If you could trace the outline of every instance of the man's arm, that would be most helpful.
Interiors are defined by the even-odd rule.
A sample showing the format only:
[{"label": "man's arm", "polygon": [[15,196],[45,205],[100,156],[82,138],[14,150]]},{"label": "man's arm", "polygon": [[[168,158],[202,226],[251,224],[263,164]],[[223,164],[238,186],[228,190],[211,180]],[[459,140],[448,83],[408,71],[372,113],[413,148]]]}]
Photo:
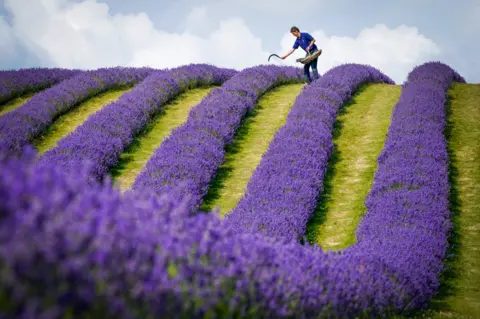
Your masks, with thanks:
[{"label": "man's arm", "polygon": [[293,48],[283,56],[281,58],[282,60],[286,58],[292,54],[292,53],[297,49]]},{"label": "man's arm", "polygon": [[306,50],[308,53],[310,51],[311,47],[315,42],[315,39],[313,39],[310,43]]},{"label": "man's arm", "polygon": [[307,52],[309,52],[311,48],[311,46],[315,43],[315,39],[309,34],[307,34],[309,33],[305,34],[307,40],[310,40],[310,43],[306,49]]}]

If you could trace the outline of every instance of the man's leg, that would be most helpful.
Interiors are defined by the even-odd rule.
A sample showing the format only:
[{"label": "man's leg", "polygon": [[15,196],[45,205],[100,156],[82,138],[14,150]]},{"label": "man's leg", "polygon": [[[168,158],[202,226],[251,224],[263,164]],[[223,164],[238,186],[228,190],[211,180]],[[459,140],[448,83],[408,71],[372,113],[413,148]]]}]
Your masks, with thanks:
[{"label": "man's leg", "polygon": [[317,68],[318,57],[316,58],[312,61],[311,62],[312,71],[314,79],[315,80],[316,80],[320,77],[319,76]]},{"label": "man's leg", "polygon": [[310,69],[311,62],[304,64],[304,76],[308,84],[309,83],[311,82],[310,72],[309,68]]}]

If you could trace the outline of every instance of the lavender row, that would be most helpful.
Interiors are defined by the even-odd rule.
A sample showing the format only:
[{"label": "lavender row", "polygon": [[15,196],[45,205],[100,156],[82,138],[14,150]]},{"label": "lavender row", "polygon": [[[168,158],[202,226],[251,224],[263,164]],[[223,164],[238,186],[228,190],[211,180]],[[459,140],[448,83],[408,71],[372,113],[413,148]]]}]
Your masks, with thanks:
[{"label": "lavender row", "polygon": [[0,104],[6,103],[6,102],[27,93],[34,92],[47,88],[71,77],[78,74],[80,70],[75,70],[55,68],[26,68],[28,69],[12,70],[5,70],[0,72]]},{"label": "lavender row", "polygon": [[192,109],[185,124],[173,130],[171,134],[155,152],[135,181],[132,187],[133,190],[142,191],[149,188],[159,195],[175,190],[181,194],[189,194],[192,211],[198,208],[202,198],[206,193],[208,187],[225,155],[224,146],[230,142],[248,110],[253,108],[261,94],[275,86],[283,83],[301,81],[301,74],[299,69],[291,67],[265,66],[257,66],[242,71],[223,84],[221,88],[214,89],[203,99],[201,103]]},{"label": "lavender row", "polygon": [[205,64],[194,64],[163,71],[158,71],[148,77],[131,91],[124,94],[116,101],[104,107],[90,117],[72,133],[58,142],[57,146],[46,152],[40,160],[42,164],[52,162],[67,171],[75,170],[80,163],[85,161],[90,163],[89,177],[99,180],[107,176],[110,167],[118,163],[122,151],[131,143],[133,139],[145,126],[150,119],[170,100],[189,88],[205,85],[220,85],[234,75],[237,71],[230,69],[223,69]]},{"label": "lavender row", "polygon": [[420,307],[432,297],[439,285],[439,275],[443,268],[443,263],[446,252],[451,224],[449,205],[448,155],[445,135],[447,91],[452,81],[465,83],[464,79],[448,66],[438,62],[430,62],[417,67],[409,74],[407,83],[404,85],[400,99],[393,112],[392,121],[383,150],[378,159],[378,167],[373,185],[366,201],[367,211],[357,231],[358,244],[351,248],[359,254],[376,255],[391,267],[401,272],[411,298],[408,302],[408,308]]},{"label": "lavender row", "polygon": [[333,147],[332,134],[333,125],[340,107],[349,99],[359,86],[365,83],[384,83],[395,84],[392,80],[373,67],[353,64],[346,64],[331,69],[318,80],[314,82],[298,96],[284,126],[278,131],[248,183],[245,193],[235,208],[226,218],[226,223],[236,232],[260,232],[268,236],[281,236],[293,241],[297,241],[304,236],[308,219],[314,212],[318,197],[323,189],[323,179]]},{"label": "lavender row", "polygon": [[77,106],[84,101],[93,96],[111,89],[118,87],[134,85],[148,76],[152,71],[152,69],[146,68],[104,68],[96,70],[84,71],[56,85],[37,94],[19,108],[0,117],[0,149],[14,153],[20,150],[43,132],[56,118]]}]

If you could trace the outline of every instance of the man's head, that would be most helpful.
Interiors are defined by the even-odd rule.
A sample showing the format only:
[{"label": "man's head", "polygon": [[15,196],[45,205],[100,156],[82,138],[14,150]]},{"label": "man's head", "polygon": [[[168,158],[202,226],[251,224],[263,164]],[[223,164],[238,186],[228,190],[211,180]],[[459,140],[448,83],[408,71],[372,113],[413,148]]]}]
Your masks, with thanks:
[{"label": "man's head", "polygon": [[300,37],[300,29],[299,31],[298,27],[294,26],[292,28],[291,26],[290,32],[291,32],[293,36],[298,37],[296,38]]}]

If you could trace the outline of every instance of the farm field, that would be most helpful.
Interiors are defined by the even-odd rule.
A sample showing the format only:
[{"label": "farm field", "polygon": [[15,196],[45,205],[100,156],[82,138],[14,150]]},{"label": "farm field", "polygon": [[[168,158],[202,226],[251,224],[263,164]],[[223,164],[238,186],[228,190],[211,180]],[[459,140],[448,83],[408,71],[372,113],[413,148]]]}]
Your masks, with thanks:
[{"label": "farm field", "polygon": [[88,71],[44,69],[45,77],[28,75],[29,70],[0,75],[0,209],[3,215],[0,225],[0,314],[10,318],[48,317],[119,318],[210,317],[221,318],[365,318],[384,316],[388,318],[480,318],[480,84],[466,83],[460,74],[441,62],[430,62],[414,67],[403,86],[369,65],[347,64],[334,67],[310,85],[304,87],[302,69],[264,65],[238,71],[204,64],[187,65],[165,71],[145,68],[108,68]]}]

